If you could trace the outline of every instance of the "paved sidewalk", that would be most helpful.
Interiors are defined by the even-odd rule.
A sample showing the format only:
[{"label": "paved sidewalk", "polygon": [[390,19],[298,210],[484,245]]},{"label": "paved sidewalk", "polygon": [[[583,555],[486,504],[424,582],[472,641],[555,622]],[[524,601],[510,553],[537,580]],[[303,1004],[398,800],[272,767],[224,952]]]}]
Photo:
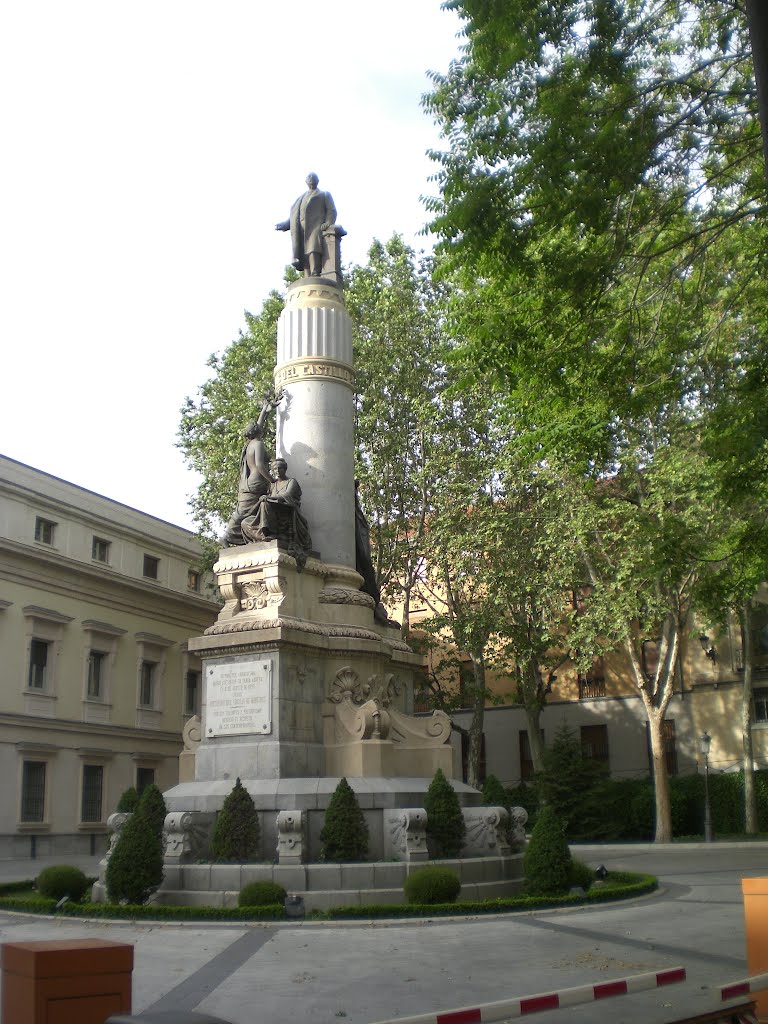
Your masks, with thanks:
[{"label": "paved sidewalk", "polygon": [[[362,1024],[600,982],[681,965],[689,971],[686,984],[535,1015],[542,1024],[556,1024],[567,1015],[569,1024],[608,1020],[615,1024],[662,1024],[718,1007],[717,988],[746,975],[741,877],[768,875],[768,845],[715,843],[655,847],[651,845],[576,847],[573,852],[592,866],[651,872],[661,877],[662,892],[619,905],[482,918],[405,922],[243,925],[76,922],[69,919],[40,920],[0,913],[0,941],[95,937],[135,944],[134,1013],[150,1008],[209,1012],[235,1024],[267,1024],[309,1018],[316,1024]],[[15,877],[32,877],[43,861],[19,863]],[[9,865],[0,861],[0,878],[14,877]]]},{"label": "paved sidewalk", "polygon": [[8,882],[35,879],[44,868],[52,865],[65,864],[79,867],[89,877],[96,877],[99,872],[99,864],[103,855],[97,856],[83,856],[61,855],[59,856],[8,860],[0,859],[0,884]]}]

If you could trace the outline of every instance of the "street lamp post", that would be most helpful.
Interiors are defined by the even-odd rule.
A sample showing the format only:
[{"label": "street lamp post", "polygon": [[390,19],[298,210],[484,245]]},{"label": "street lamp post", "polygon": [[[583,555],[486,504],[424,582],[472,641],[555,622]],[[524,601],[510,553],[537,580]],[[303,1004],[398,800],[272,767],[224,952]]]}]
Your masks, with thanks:
[{"label": "street lamp post", "polygon": [[708,763],[711,740],[711,736],[705,732],[700,737],[700,751],[704,758],[705,774],[705,791],[704,838],[705,842],[710,843],[713,841],[713,837],[708,780]]}]

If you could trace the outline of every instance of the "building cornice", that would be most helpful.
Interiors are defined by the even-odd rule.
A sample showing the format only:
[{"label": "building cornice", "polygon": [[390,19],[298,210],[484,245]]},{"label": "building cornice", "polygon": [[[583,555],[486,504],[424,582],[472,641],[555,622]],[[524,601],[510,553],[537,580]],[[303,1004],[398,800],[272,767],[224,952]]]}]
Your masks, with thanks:
[{"label": "building cornice", "polygon": [[[4,456],[0,456],[0,474],[5,471],[30,478],[29,482],[0,475],[0,494],[6,494],[42,510],[48,510],[56,517],[66,514],[79,521],[90,523],[102,530],[125,538],[140,539],[145,543],[164,548],[169,552],[189,554],[188,544],[199,550],[199,541],[193,532],[107,497]],[[50,487],[53,482],[57,494],[46,493],[43,487]],[[86,502],[103,507],[103,511],[87,506]],[[178,539],[173,539],[169,534],[178,534]],[[33,480],[41,483],[35,488]]]},{"label": "building cornice", "polygon": [[200,624],[201,632],[217,616],[220,604],[194,592],[182,593],[157,583],[151,583],[107,569],[81,562],[57,552],[50,552],[18,543],[7,538],[0,538],[0,577],[24,585],[39,587],[43,584],[47,592],[89,601],[124,612],[136,612],[138,606],[148,613],[189,629],[190,619]]},{"label": "building cornice", "polygon": [[[27,728],[44,732],[49,735],[56,732],[70,733],[79,737],[88,736],[100,737],[103,744],[110,736],[124,740],[132,740],[139,744],[164,743],[175,746],[180,751],[183,743],[181,728],[176,732],[150,730],[105,723],[90,723],[77,720],[57,718],[53,719],[2,711],[0,715],[0,726],[7,726],[15,728]],[[79,749],[85,745],[79,741],[72,749]],[[29,741],[17,741],[15,745]],[[54,749],[61,749],[56,744]]]}]

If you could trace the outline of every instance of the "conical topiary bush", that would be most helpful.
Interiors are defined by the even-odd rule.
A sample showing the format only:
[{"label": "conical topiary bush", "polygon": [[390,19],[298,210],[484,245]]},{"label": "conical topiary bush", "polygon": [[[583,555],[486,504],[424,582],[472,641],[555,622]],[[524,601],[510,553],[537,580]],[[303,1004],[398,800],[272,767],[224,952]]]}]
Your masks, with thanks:
[{"label": "conical topiary bush", "polygon": [[156,832],[153,824],[139,806],[126,823],[107,864],[105,880],[109,902],[115,903],[125,902],[138,905],[143,904],[163,881],[163,848],[161,835]]},{"label": "conical topiary bush", "polygon": [[482,787],[482,802],[484,806],[502,806],[509,812],[511,805],[511,795],[505,788],[495,775],[491,774],[485,778]]},{"label": "conical topiary bush", "polygon": [[431,858],[456,858],[465,844],[466,828],[462,811],[457,795],[441,769],[437,769],[426,795],[424,804],[427,815],[427,842]]},{"label": "conical topiary bush", "polygon": [[133,813],[137,808],[139,801],[139,796],[136,788],[132,786],[125,790],[122,794],[117,804],[116,811],[120,813]]},{"label": "conical topiary bush", "polygon": [[156,833],[162,837],[164,823],[167,812],[167,808],[160,790],[154,783],[145,787],[139,799],[138,808],[143,811]]},{"label": "conical topiary bush", "polygon": [[211,855],[214,860],[240,863],[255,860],[258,855],[260,829],[258,816],[252,799],[238,777],[233,789],[225,799],[222,808],[217,817],[211,838]]},{"label": "conical topiary bush", "polygon": [[540,809],[523,861],[526,893],[533,895],[554,895],[566,892],[570,884],[571,855],[565,836],[565,823],[555,812],[550,805],[546,804]]},{"label": "conical topiary bush", "polygon": [[367,824],[354,792],[346,779],[342,777],[329,803],[320,837],[321,843],[321,859],[326,861],[343,862],[361,861],[366,859],[368,852],[369,833]]}]

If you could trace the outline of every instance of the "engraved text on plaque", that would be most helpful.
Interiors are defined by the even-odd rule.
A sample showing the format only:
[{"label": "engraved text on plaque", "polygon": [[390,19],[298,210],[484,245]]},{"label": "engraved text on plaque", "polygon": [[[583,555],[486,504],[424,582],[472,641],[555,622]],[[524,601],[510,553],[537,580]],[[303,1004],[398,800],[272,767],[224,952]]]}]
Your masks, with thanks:
[{"label": "engraved text on plaque", "polygon": [[205,735],[209,737],[252,733],[267,734],[271,732],[271,661],[246,657],[229,659],[224,663],[209,663],[206,667],[206,684]]}]

